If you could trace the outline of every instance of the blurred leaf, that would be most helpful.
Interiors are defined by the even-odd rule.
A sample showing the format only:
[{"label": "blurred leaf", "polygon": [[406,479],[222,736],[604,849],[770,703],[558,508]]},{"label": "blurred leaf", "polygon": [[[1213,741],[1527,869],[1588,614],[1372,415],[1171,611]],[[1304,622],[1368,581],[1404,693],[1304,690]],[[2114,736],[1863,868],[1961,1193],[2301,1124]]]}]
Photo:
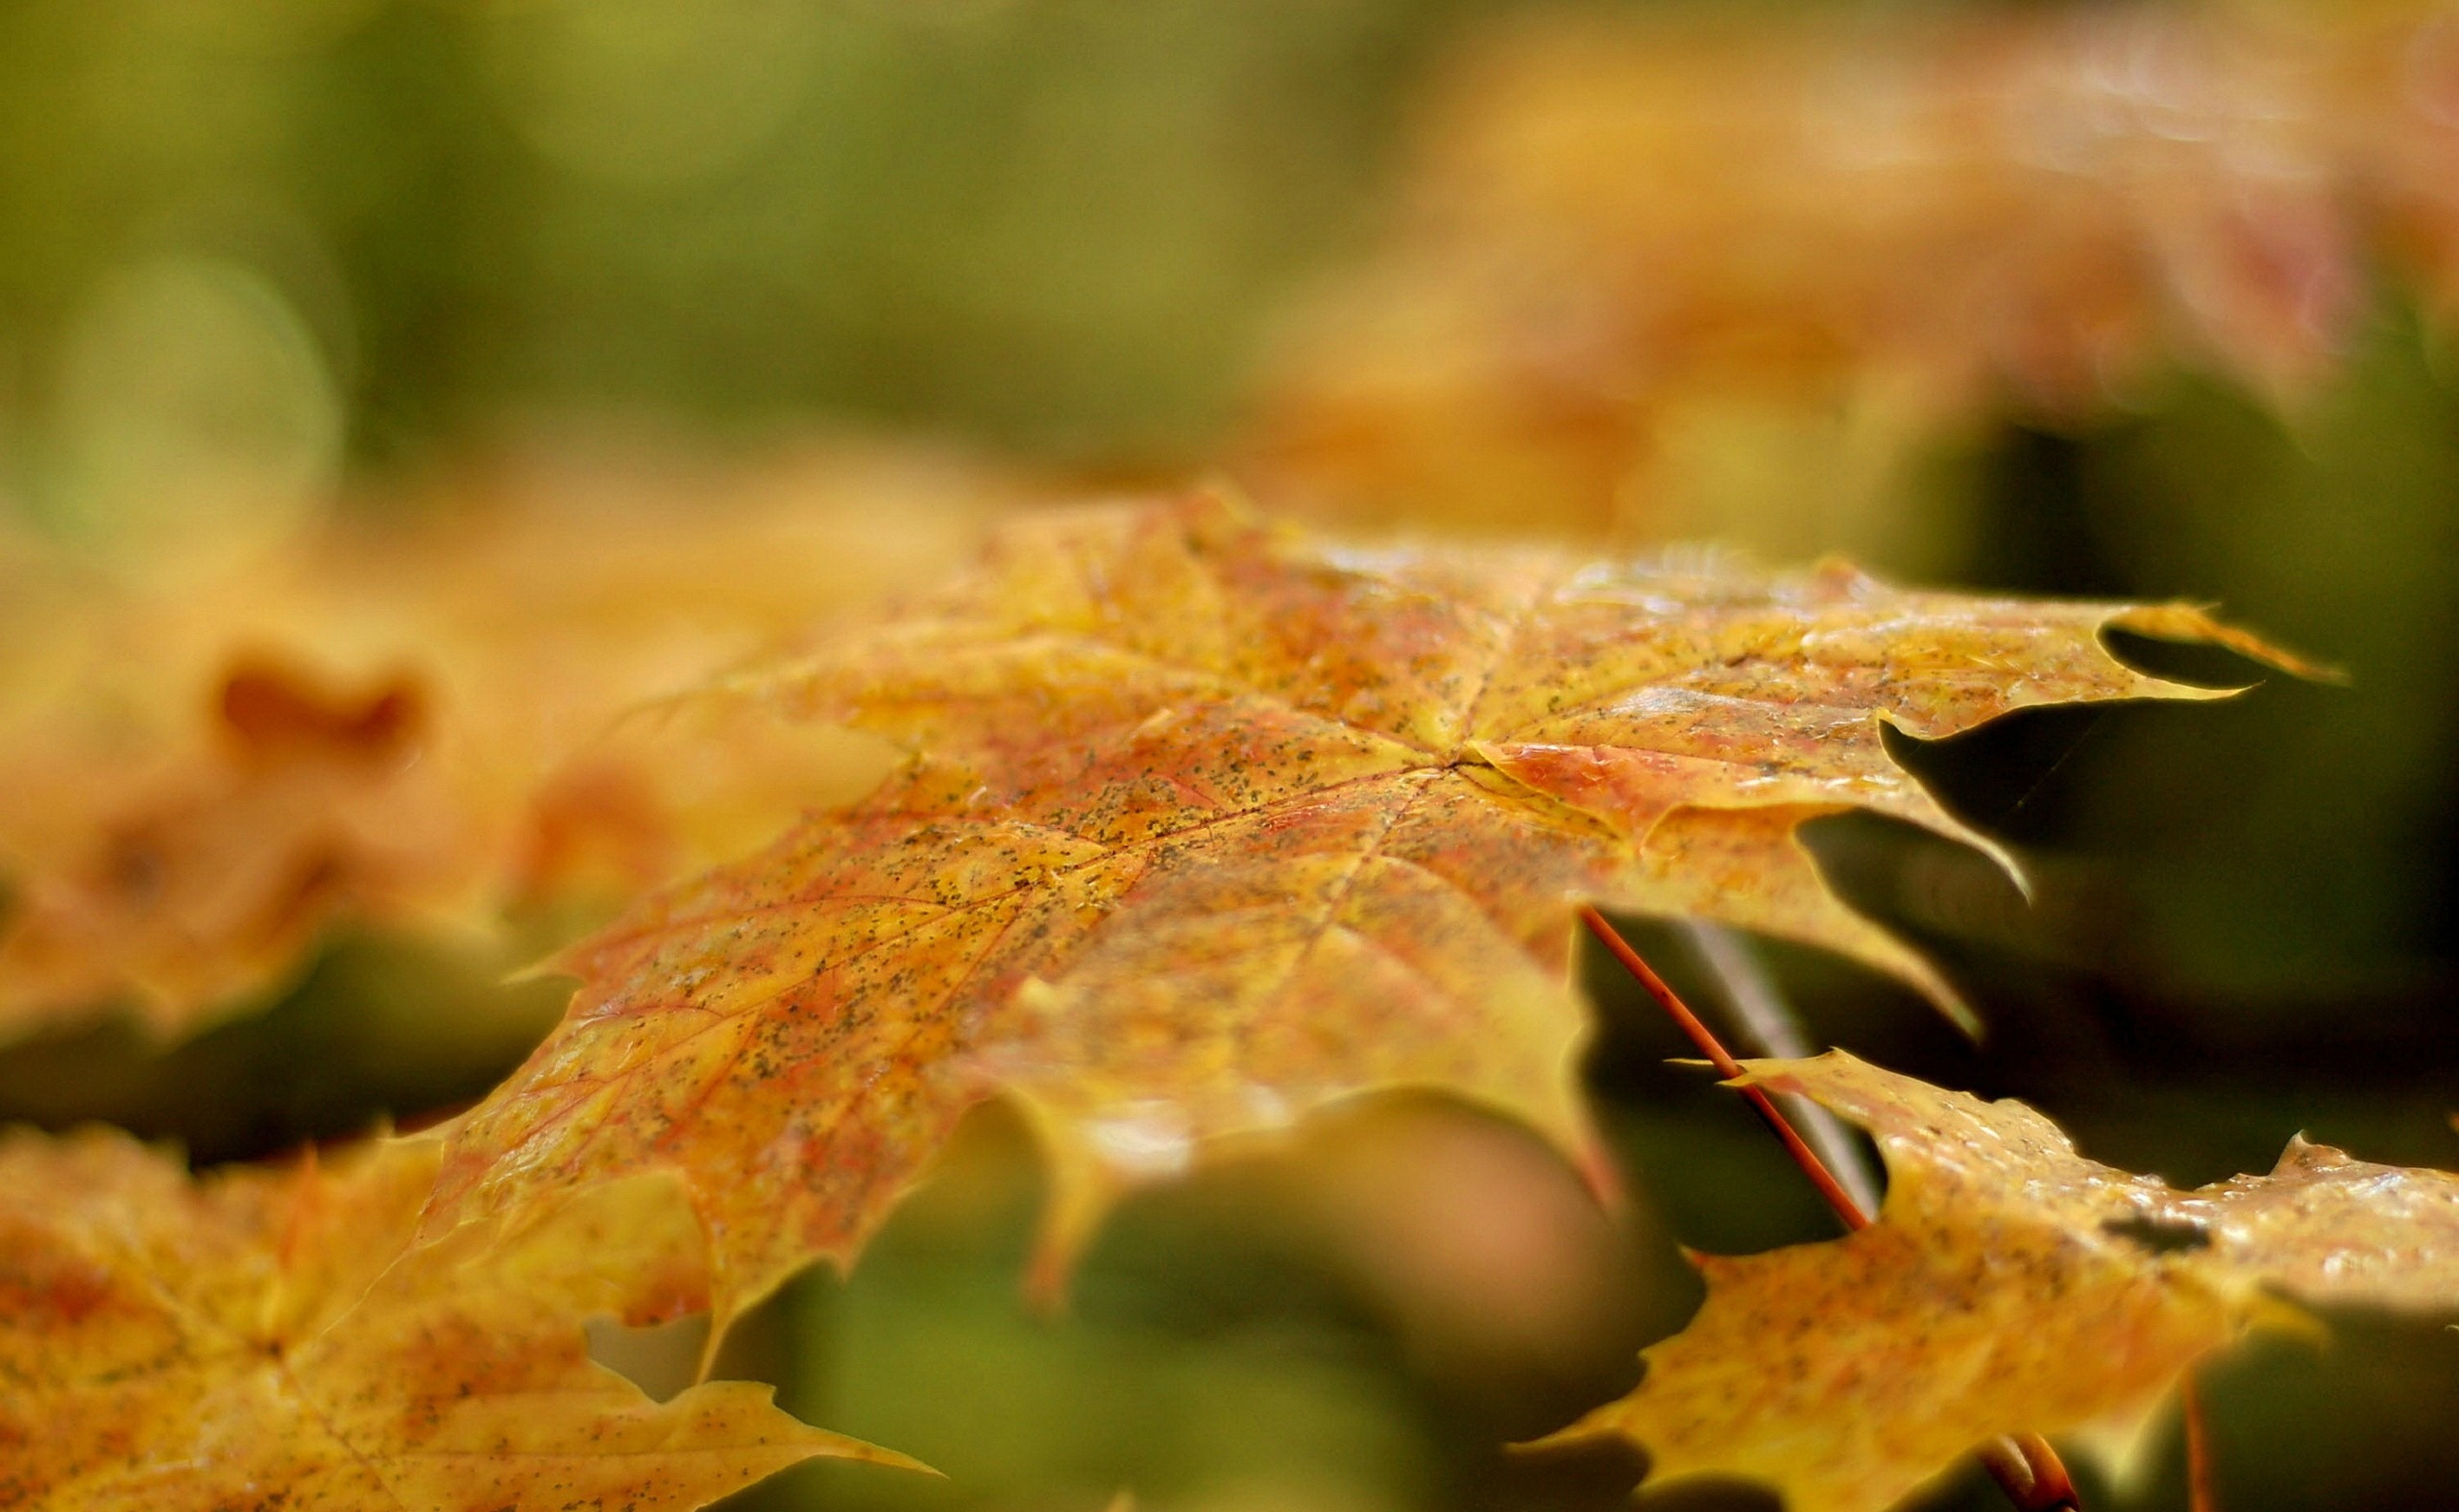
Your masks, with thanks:
[{"label": "blurred leaf", "polygon": [[883,451],[818,455],[739,476],[629,482],[630,499],[580,476],[548,488],[533,479],[503,507],[415,522],[335,524],[204,576],[141,561],[133,575],[54,552],[0,560],[10,634],[0,686],[0,868],[12,898],[0,917],[0,1038],[85,1021],[130,1001],[157,1035],[176,1037],[256,1000],[301,969],[317,936],[337,921],[482,939],[507,916],[610,908],[652,882],[763,841],[806,806],[853,795],[878,775],[881,761],[861,744],[744,726],[681,743],[650,701],[951,556],[977,510],[1023,491],[952,461]]},{"label": "blurred leaf", "polygon": [[2149,378],[2179,363],[2217,372],[2293,408],[2333,370],[2363,305],[2369,260],[2379,252],[2437,286],[2459,278],[2459,35],[2430,7],[1916,8],[1911,15],[1620,14],[1593,9],[1520,21],[1474,38],[1422,118],[1399,222],[1376,256],[1299,312],[1261,388],[1250,465],[1268,493],[1378,517],[1437,518],[1492,528],[1541,517],[1577,527],[1727,535],[1781,549],[1888,547],[1921,561],[1917,525],[1953,537],[1960,524],[1933,500],[1934,519],[1908,522],[1919,448],[2008,408],[2055,423],[2140,401]]},{"label": "blurred leaf", "polygon": [[670,1184],[654,1180],[603,1188],[546,1225],[516,1233],[470,1228],[434,1246],[404,1251],[438,1155],[432,1140],[381,1140],[326,1167],[242,1171],[191,1183],[176,1160],[113,1134],[90,1132],[58,1141],[14,1132],[0,1147],[0,1366],[12,1386],[0,1408],[0,1498],[59,1509],[271,1504],[306,1509],[590,1504],[687,1510],[814,1454],[910,1465],[903,1457],[801,1425],[769,1404],[767,1388],[734,1382],[702,1383],[661,1405],[589,1359],[581,1323],[592,1314],[658,1317],[697,1290],[698,1238]]}]

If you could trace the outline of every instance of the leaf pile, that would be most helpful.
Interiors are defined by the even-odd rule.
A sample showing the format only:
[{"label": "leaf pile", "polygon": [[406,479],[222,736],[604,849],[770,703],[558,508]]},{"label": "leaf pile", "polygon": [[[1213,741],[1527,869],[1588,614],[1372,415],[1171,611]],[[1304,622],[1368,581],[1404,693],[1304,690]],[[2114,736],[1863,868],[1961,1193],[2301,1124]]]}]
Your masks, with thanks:
[{"label": "leaf pile", "polygon": [[1573,902],[1719,920],[1823,945],[1896,974],[1960,1014],[1950,989],[1913,953],[1833,898],[1794,834],[1806,818],[1860,807],[1983,844],[1887,756],[1882,728],[1937,739],[2028,704],[2213,695],[2134,671],[2101,644],[2112,624],[2289,660],[2190,608],[1994,600],[1891,589],[1841,566],[1770,579],[1717,561],[1595,562],[1548,550],[1355,549],[1319,542],[1203,496],[1172,504],[1054,515],[1012,526],[957,584],[782,664],[735,675],[706,696],[888,736],[914,753],[906,768],[849,809],[807,818],[767,848],[656,895],[564,958],[584,984],[564,1022],[507,1084],[454,1125],[430,1225],[522,1209],[644,1169],[678,1172],[716,1248],[716,1308],[722,1321],[816,1256],[848,1260],[976,1101],[1003,1092],[1030,1111],[1050,1146],[1056,1187],[1039,1276],[1049,1285],[1118,1188],[1179,1171],[1214,1143],[1281,1132],[1327,1104],[1382,1086],[1438,1087],[1517,1115],[1574,1150],[1583,1146],[1570,1069],[1585,1016],[1569,973]]},{"label": "leaf pile", "polygon": [[2184,1374],[2278,1309],[2273,1290],[2308,1302],[2459,1313],[2459,1175],[2371,1164],[2297,1138],[2272,1171],[2185,1192],[2082,1158],[2051,1121],[2025,1106],[1946,1091],[1834,1052],[1813,1061],[1746,1062],[1749,1082],[1812,1098],[1869,1130],[1887,1158],[1891,1183],[1878,1222],[1842,1239],[1745,1257],[1694,1256],[1710,1286],[1707,1302],[1683,1333],[1645,1352],[1647,1377],[1629,1398],[1598,1409],[1553,1441],[1619,1434],[1648,1450],[1652,1484],[1697,1475],[1741,1475],[1772,1484],[1795,1512],[1871,1512],[1894,1504],[2000,1434],[2080,1432],[2123,1446],[2137,1439]]},{"label": "leaf pile", "polygon": [[2055,419],[2104,406],[2174,360],[2214,369],[2279,400],[2311,391],[2363,309],[2369,266],[2378,259],[2448,298],[2459,283],[2459,36],[2435,7],[2085,7],[1842,23],[1561,16],[1481,38],[1425,116],[1398,227],[1379,256],[1296,321],[1287,354],[1262,390],[1254,463],[1274,493],[1379,517],[1434,515],[1492,528],[1496,498],[1570,525],[1656,524],[1683,429],[1735,406],[1832,419],[1842,462],[1884,470],[1885,452],[2007,404]]}]

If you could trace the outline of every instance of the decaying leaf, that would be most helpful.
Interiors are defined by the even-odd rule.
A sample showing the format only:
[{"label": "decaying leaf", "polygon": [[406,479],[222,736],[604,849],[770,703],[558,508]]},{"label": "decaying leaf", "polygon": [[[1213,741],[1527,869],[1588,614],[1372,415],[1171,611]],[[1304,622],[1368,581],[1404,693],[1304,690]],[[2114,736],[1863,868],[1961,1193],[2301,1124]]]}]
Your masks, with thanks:
[{"label": "decaying leaf", "polygon": [[701,1289],[699,1238],[669,1181],[609,1184],[547,1222],[514,1233],[476,1225],[404,1255],[439,1153],[432,1139],[379,1140],[328,1168],[250,1169],[192,1182],[178,1160],[101,1130],[55,1139],[21,1131],[0,1136],[0,1507],[184,1512],[241,1506],[352,1512],[371,1506],[458,1512],[475,1507],[689,1509],[816,1454],[911,1464],[892,1453],[802,1425],[772,1406],[766,1385],[700,1383],[662,1405],[588,1357],[583,1323],[594,1314],[646,1320],[670,1314]]},{"label": "decaying leaf", "polygon": [[[339,920],[424,932],[489,930],[512,908],[620,903],[645,887],[767,839],[804,804],[828,797],[827,750],[784,751],[798,785],[790,796],[765,778],[757,741],[700,742],[697,763],[668,761],[617,716],[956,559],[978,513],[1021,492],[980,469],[889,451],[804,458],[745,476],[670,479],[646,500],[529,479],[494,487],[496,508],[330,523],[270,557],[167,581],[24,550],[0,560],[0,1040],[133,1007],[158,1036],[179,1036],[256,1000],[297,969],[321,930]],[[877,771],[850,755],[848,796]],[[464,481],[453,503],[491,492]]]},{"label": "decaying leaf", "polygon": [[1758,420],[1812,453],[1797,494],[1839,491],[1835,509],[1902,503],[1894,475],[1912,445],[1991,412],[2091,413],[2179,360],[2284,400],[2311,392],[2362,311],[2369,257],[2402,264],[2444,287],[2459,286],[2459,130],[2449,107],[2459,57],[2447,9],[2395,4],[2375,7],[2074,7],[1843,20],[1566,12],[1481,37],[1424,114],[1394,231],[1378,254],[1300,314],[1259,394],[1253,471],[1273,495],[1380,517],[1439,516],[1494,528],[1494,498],[1567,524],[1663,529],[1693,429]]},{"label": "decaying leaf", "polygon": [[2280,1308],[2272,1291],[2305,1301],[2459,1313],[2459,1175],[2370,1164],[2297,1138],[2274,1170],[2185,1192],[2082,1158],[2054,1123],[2025,1106],[1946,1091],[1835,1052],[1811,1061],[1745,1062],[1751,1082],[1814,1099],[1870,1130],[1887,1159],[1891,1183],[1878,1222],[1841,1239],[1744,1257],[1696,1256],[1710,1294],[1685,1331],[1644,1353],[1648,1374],[1633,1395],[1595,1412],[1552,1441],[1621,1434],[1648,1451],[1652,1485],[1702,1474],[1743,1476],[1774,1485],[1794,1512],[1871,1512],[1894,1504],[1998,1434],[2081,1433],[2122,1445],[2136,1438],[2187,1370]]},{"label": "decaying leaf", "polygon": [[1038,1121],[1058,1184],[1040,1275],[1050,1280],[1119,1185],[1178,1171],[1211,1141],[1286,1129],[1324,1104],[1384,1085],[1442,1087],[1579,1144],[1570,1064],[1584,1016],[1569,976],[1572,902],[1721,920],[1821,944],[1900,975],[1958,1013],[1950,988],[1909,950],[1833,898],[1793,834],[1806,817],[1863,807],[1981,843],[1887,756],[1882,727],[1940,738],[2026,704],[2213,695],[2130,670],[2099,639],[2111,624],[2286,659],[2190,608],[2006,601],[1894,590],[1840,566],[1771,579],[1714,562],[1596,563],[1546,550],[1351,549],[1257,523],[1217,499],[1049,516],[1009,529],[975,573],[872,626],[708,694],[892,737],[915,757],[872,795],[645,903],[565,959],[585,984],[564,1022],[519,1073],[454,1127],[431,1222],[439,1227],[648,1168],[679,1171],[716,1243],[720,1320],[815,1256],[849,1257],[976,1100],[1004,1089]]}]

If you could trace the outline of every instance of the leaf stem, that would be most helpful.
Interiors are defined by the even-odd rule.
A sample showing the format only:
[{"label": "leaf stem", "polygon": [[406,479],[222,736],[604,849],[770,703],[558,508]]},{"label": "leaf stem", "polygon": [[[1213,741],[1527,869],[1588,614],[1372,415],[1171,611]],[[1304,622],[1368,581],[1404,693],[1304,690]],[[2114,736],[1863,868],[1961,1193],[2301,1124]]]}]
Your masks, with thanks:
[{"label": "leaf stem", "polygon": [[[1694,919],[1683,921],[1680,931],[1692,952],[1716,980],[1727,1010],[1724,1028],[1747,1054],[1779,1058],[1800,1058],[1813,1054],[1805,1029],[1746,937],[1722,925]],[[1878,1210],[1883,1187],[1872,1161],[1840,1118],[1809,1098],[1779,1094],[1776,1102],[1864,1213]]]},{"label": "leaf stem", "polygon": [[2214,1491],[2205,1415],[2198,1382],[2190,1372],[2185,1378],[2181,1388],[2189,1512],[2217,1512],[2218,1503]]},{"label": "leaf stem", "polygon": [[1977,1457],[2020,1512],[2073,1512],[2081,1505],[2070,1475],[2054,1448],[2038,1434],[2028,1433],[1999,1437],[1982,1448]]},{"label": "leaf stem", "polygon": [[[1658,1003],[1727,1081],[1743,1076],[1743,1069],[1716,1036],[1645,962],[1595,907],[1583,904],[1578,911],[1582,923]],[[1737,1088],[1847,1228],[1857,1232],[1872,1221],[1763,1089],[1750,1085]]]},{"label": "leaf stem", "polygon": [[[2053,1447],[2035,1433],[1996,1438],[1979,1451],[1979,1460],[2020,1512],[2073,1512],[2080,1504],[2069,1474]],[[1743,1075],[1743,1069],[1714,1034],[1593,905],[1581,904],[1576,912],[1584,926],[1667,1012],[1723,1077],[1730,1081]],[[1763,1089],[1752,1085],[1736,1087],[1848,1229],[1858,1232],[1872,1221]]]}]

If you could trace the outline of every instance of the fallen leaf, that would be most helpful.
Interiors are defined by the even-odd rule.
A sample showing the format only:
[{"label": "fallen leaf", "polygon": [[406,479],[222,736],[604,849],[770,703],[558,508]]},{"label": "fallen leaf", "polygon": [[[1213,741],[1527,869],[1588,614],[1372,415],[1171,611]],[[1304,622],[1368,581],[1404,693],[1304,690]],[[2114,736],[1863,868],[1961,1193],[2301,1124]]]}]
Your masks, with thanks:
[{"label": "fallen leaf", "polygon": [[1437,1087],[1521,1117],[1567,1147],[1583,1148],[1571,1068],[1585,1015],[1570,976],[1572,903],[1712,918],[1816,943],[1899,975],[1960,1015],[1952,991],[1916,955],[1832,897],[1793,832],[1809,817],[1866,808],[1982,844],[1887,755],[1883,727],[1940,738],[2026,704],[2220,695],[2150,678],[2112,658],[2100,637],[2112,624],[2286,659],[2190,608],[1992,600],[1891,589],[1839,565],[1770,579],[1720,562],[1595,563],[1551,550],[1363,549],[1322,543],[1205,498],[1044,517],[1015,526],[955,586],[787,664],[731,677],[707,695],[886,735],[916,753],[906,768],[852,808],[808,818],[763,851],[659,894],[563,959],[584,984],[563,1023],[509,1081],[453,1127],[431,1227],[650,1168],[678,1171],[715,1242],[719,1322],[817,1256],[847,1261],[976,1100],[1005,1091],[1035,1120],[1053,1157],[1055,1191],[1036,1278],[1051,1286],[1117,1189],[1179,1172],[1214,1142],[1284,1131],[1323,1105],[1380,1086]]},{"label": "fallen leaf", "polygon": [[1651,1486],[1698,1475],[1741,1475],[1775,1486],[1792,1512],[1874,1512],[1903,1500],[2002,1433],[2077,1433],[2114,1446],[2135,1441],[2187,1371],[2282,1310],[2273,1291],[2310,1303],[2459,1312],[2459,1175],[2372,1164],[2295,1138],[2273,1172],[2184,1191],[2082,1158],[2053,1122],[2024,1105],[1940,1089],[1836,1052],[1809,1061],[1745,1062],[1748,1082],[1811,1098],[1871,1131],[1887,1161],[1891,1183],[1878,1221],[1841,1239],[1742,1257],[1696,1256],[1709,1297],[1685,1331],[1646,1351],[1642,1386],[1546,1442],[1620,1435],[1648,1451]]},{"label": "fallen leaf", "polygon": [[769,1387],[740,1382],[699,1383],[661,1405],[588,1357],[583,1323],[592,1315],[662,1317],[701,1290],[699,1237],[668,1181],[609,1184],[543,1224],[509,1233],[476,1225],[404,1255],[439,1154],[432,1139],[379,1140],[326,1168],[312,1159],[286,1170],[246,1169],[192,1180],[177,1159],[99,1129],[57,1139],[19,1130],[0,1139],[0,1508],[200,1511],[244,1505],[354,1512],[369,1505],[456,1512],[476,1506],[690,1509],[816,1454],[911,1465],[893,1453],[801,1425],[769,1403]]},{"label": "fallen leaf", "polygon": [[329,926],[346,923],[428,935],[499,932],[508,914],[607,913],[646,887],[758,843],[828,790],[831,763],[847,772],[840,798],[877,779],[876,759],[747,728],[692,744],[684,760],[635,709],[956,558],[976,519],[1023,490],[983,469],[891,450],[830,451],[711,476],[705,470],[618,484],[533,476],[454,479],[449,503],[326,524],[274,554],[197,578],[158,581],[22,548],[0,556],[0,1039],[75,1026],[127,1008],[164,1039],[271,1000]]}]

